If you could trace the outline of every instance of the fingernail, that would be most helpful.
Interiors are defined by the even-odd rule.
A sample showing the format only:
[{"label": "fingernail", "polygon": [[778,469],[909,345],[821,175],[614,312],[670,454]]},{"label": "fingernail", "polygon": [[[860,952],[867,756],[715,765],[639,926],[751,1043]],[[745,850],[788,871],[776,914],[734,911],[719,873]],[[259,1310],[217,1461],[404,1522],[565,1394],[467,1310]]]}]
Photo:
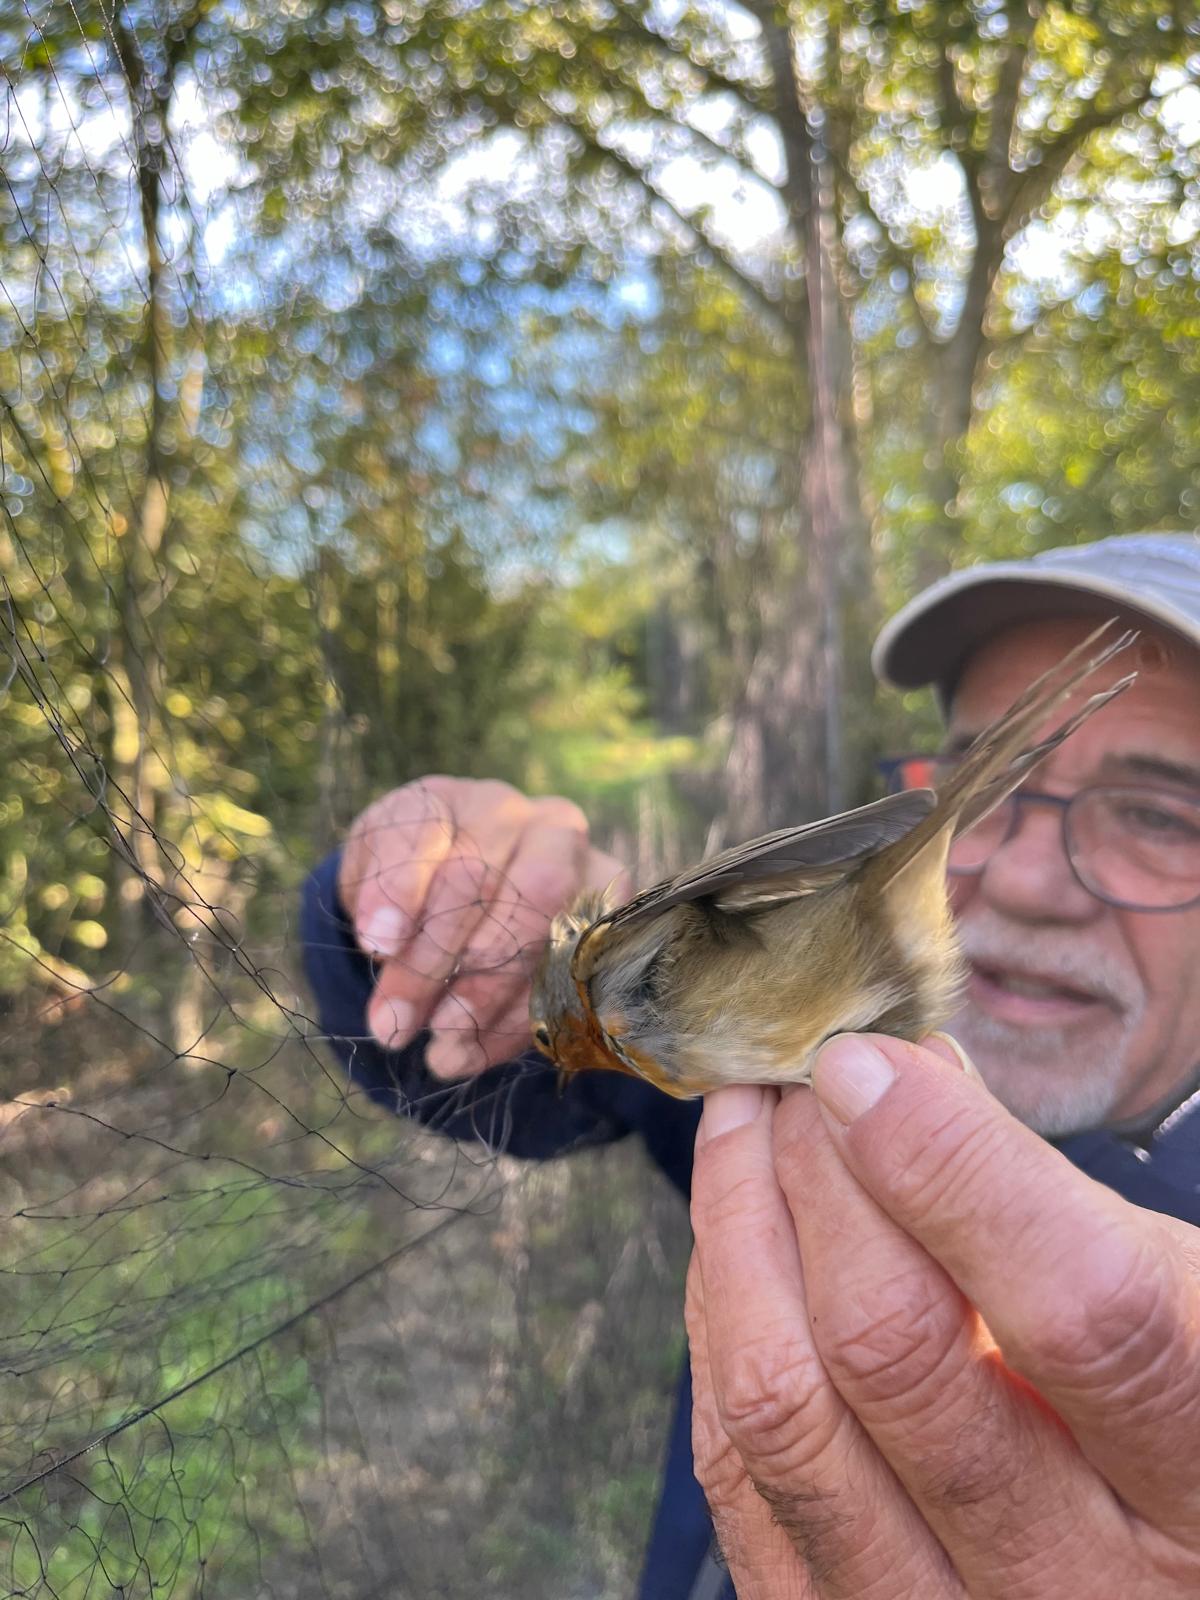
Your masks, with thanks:
[{"label": "fingernail", "polygon": [[961,1070],[966,1077],[979,1080],[979,1074],[963,1047],[949,1034],[939,1030],[931,1033],[920,1041],[921,1045],[951,1065]]},{"label": "fingernail", "polygon": [[407,918],[397,907],[383,906],[375,909],[364,921],[358,932],[359,943],[364,950],[370,953],[386,956],[395,955],[400,948],[404,931],[407,925]]},{"label": "fingernail", "polygon": [[443,1033],[434,1035],[425,1052],[426,1064],[430,1072],[437,1078],[452,1079],[464,1075],[470,1066],[471,1051],[463,1041],[450,1034]]},{"label": "fingernail", "polygon": [[378,1035],[389,1048],[396,1049],[407,1043],[416,1031],[416,1010],[411,1004],[402,1000],[390,999],[378,1003],[374,1009],[381,1024]]},{"label": "fingernail", "polygon": [[436,1034],[440,1031],[460,1034],[464,1029],[474,1027],[476,1023],[475,1014],[455,995],[448,995],[432,1012],[426,1025]]},{"label": "fingernail", "polygon": [[703,1144],[716,1137],[755,1120],[762,1108],[764,1093],[761,1087],[748,1085],[735,1085],[711,1092],[705,1096],[697,1143]]},{"label": "fingernail", "polygon": [[821,1103],[842,1125],[848,1125],[875,1105],[894,1081],[895,1071],[887,1056],[860,1035],[836,1036],[818,1051],[813,1070],[813,1089]]}]

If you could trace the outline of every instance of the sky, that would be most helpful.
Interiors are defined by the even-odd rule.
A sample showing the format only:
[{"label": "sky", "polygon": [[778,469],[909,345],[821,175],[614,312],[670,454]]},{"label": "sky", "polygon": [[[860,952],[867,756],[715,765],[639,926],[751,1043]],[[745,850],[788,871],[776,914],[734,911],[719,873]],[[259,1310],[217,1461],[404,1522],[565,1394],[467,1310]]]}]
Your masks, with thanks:
[{"label": "sky", "polygon": [[[783,149],[773,125],[764,117],[751,131],[748,143],[752,173],[732,161],[715,166],[685,154],[662,161],[654,170],[663,191],[684,215],[705,206],[707,231],[753,269],[780,235],[786,221],[776,186],[784,171]],[[469,248],[473,229],[482,225],[468,200],[481,185],[516,196],[536,193],[542,175],[523,134],[501,129],[479,139],[469,149],[452,155],[422,195],[405,189],[406,211],[390,220],[410,245],[442,253],[457,240]],[[172,111],[173,140],[183,168],[192,218],[197,219],[208,269],[215,276],[247,229],[239,213],[238,190],[248,177],[238,152],[220,139],[218,113],[202,84],[183,78]],[[123,103],[86,111],[61,99],[43,101],[32,84],[9,95],[10,111],[32,144],[47,134],[75,145],[92,167],[118,165],[129,142]],[[1034,220],[1012,248],[1011,263],[1033,292],[1070,293],[1073,280],[1072,254],[1111,246],[1114,223],[1095,206],[1046,223]],[[922,167],[910,165],[904,176],[905,194],[915,213],[944,227],[966,213],[962,174],[955,160],[946,157]],[[1185,149],[1200,141],[1200,89],[1179,74],[1161,109],[1164,128]],[[700,132],[719,140],[731,114],[730,105],[717,95],[697,104],[691,119]],[[724,21],[733,37],[749,41],[758,30],[758,22],[737,6],[726,6]],[[654,154],[648,131],[631,127],[620,134],[626,149],[644,159]],[[1177,243],[1196,233],[1200,218],[1185,206],[1174,224]],[[656,9],[666,23],[679,0],[661,0]]]},{"label": "sky", "polygon": [[[718,166],[684,155],[665,161],[654,173],[664,192],[685,215],[704,205],[711,236],[750,262],[779,238],[786,221],[777,186],[785,170],[783,147],[774,126],[764,116],[749,134],[749,153],[755,176],[733,161]],[[503,128],[477,140],[471,149],[451,156],[416,212],[404,222],[418,244],[422,236],[443,246],[456,237],[468,242],[472,219],[468,198],[473,187],[502,187],[514,195],[536,191],[541,175],[523,134]],[[216,119],[197,83],[186,82],[177,98],[174,122],[193,203],[205,217],[204,242],[209,264],[218,266],[239,235],[236,202],[230,199],[240,177],[238,154],[215,134]],[[1069,262],[1074,249],[1102,248],[1107,241],[1095,234],[1099,218],[1070,216],[1049,225],[1034,221],[1013,248],[1012,265],[1035,286],[1068,290],[1074,275]],[[947,157],[924,167],[913,167],[905,174],[906,195],[915,211],[933,219],[966,206],[961,169]],[[1185,149],[1200,141],[1200,88],[1180,77],[1176,88],[1163,97],[1162,120],[1172,136]],[[730,110],[718,99],[698,105],[692,120],[699,131],[719,140]],[[642,130],[629,130],[624,147],[643,159],[653,151]],[[758,23],[731,8],[748,36]],[[1183,238],[1197,230],[1189,214],[1179,222]]]}]

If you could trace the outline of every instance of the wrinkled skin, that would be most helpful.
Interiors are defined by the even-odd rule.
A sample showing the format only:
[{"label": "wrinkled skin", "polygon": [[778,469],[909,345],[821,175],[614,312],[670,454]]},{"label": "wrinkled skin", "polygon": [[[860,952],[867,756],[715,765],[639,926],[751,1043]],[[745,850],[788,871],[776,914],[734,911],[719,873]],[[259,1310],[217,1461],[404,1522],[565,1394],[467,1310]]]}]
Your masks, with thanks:
[{"label": "wrinkled skin", "polygon": [[[1032,806],[980,876],[956,883],[952,900],[973,972],[966,1007],[951,1029],[972,1053],[992,1095],[964,1075],[949,1043],[844,1035],[818,1053],[812,1090],[725,1089],[707,1098],[697,1145],[692,1211],[697,1242],[688,1282],[688,1322],[695,1382],[695,1460],[742,1600],[1058,1600],[1064,1596],[1175,1600],[1200,1593],[1200,1230],[1131,1205],[1082,1174],[1032,1131],[1144,1114],[1187,1093],[1195,1073],[1200,1033],[1200,910],[1140,914],[1103,905],[1072,876],[1056,812]],[[1055,752],[1030,787],[1064,797],[1153,757],[1200,765],[1200,662],[1195,653],[1146,629],[1138,683]],[[1084,623],[1050,620],[999,635],[969,660],[954,698],[950,734],[970,738],[1020,685],[1077,638]]]},{"label": "wrinkled skin", "polygon": [[[1200,1064],[1200,985],[1194,981],[1200,946],[1200,906],[1159,914],[1119,909],[1099,901],[1076,880],[1062,848],[1060,816],[1049,808],[1029,807],[1016,831],[976,878],[951,880],[951,902],[972,970],[964,1010],[949,1029],[964,1044],[989,1087],[1023,1122],[1050,1135],[1137,1116],[1170,1095]],[[1030,788],[1064,797],[1096,782],[1146,781],[1138,764],[1152,757],[1200,773],[1200,654],[1144,625],[1135,654],[1139,677],[1131,689],[1088,721],[1039,768]],[[1061,656],[1091,625],[1082,619],[1047,620],[1004,631],[979,649],[967,663],[954,696],[948,737],[966,738],[988,723],[1021,683]],[[1081,994],[1078,1003],[1005,992],[1005,973],[1066,975]]]},{"label": "wrinkled skin", "polygon": [[504,782],[431,775],[389,792],[358,816],[345,842],[338,879],[339,897],[361,947],[375,956],[379,973],[366,1018],[374,1036],[384,1046],[399,1050],[427,1026],[434,1032],[425,1058],[433,1075],[446,1079],[469,1078],[530,1048],[529,995],[531,973],[543,949],[551,919],[584,888],[610,888],[623,899],[632,889],[621,863],[590,845],[586,818],[575,804],[559,797],[529,798]]},{"label": "wrinkled skin", "polygon": [[[696,1246],[688,1282],[688,1324],[695,1382],[694,1453],[740,1600],[1062,1600],[1063,1596],[1180,1600],[1200,1593],[1200,1230],[1133,1206],[1083,1175],[964,1074],[947,1041],[920,1048],[880,1036],[842,1035],[818,1054],[813,1090],[725,1089],[707,1097],[697,1145],[692,1207]],[[881,1063],[892,1083],[868,1106],[869,1073]]]}]

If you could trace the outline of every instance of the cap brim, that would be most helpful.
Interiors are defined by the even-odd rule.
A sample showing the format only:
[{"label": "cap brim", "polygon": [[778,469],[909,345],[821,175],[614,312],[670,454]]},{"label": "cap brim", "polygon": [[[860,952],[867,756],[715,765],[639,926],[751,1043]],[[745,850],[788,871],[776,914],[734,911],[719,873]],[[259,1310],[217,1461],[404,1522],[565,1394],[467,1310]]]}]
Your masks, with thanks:
[{"label": "cap brim", "polygon": [[1144,618],[1181,635],[1189,644],[1200,648],[1200,628],[1194,620],[1168,605],[1134,594],[1121,582],[1087,574],[1031,570],[1023,564],[999,564],[952,574],[903,607],[882,629],[872,650],[872,666],[879,679],[906,690],[933,683],[945,703],[951,696],[966,658],[997,632],[1020,623],[1067,615],[1094,615],[1110,606],[1113,611]]}]

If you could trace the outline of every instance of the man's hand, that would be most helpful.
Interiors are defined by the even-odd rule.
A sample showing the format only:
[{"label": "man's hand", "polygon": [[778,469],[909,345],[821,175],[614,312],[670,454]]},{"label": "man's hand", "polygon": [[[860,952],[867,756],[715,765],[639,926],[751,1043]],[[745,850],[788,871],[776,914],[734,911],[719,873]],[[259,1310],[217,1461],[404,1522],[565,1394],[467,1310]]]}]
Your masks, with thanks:
[{"label": "man's hand", "polygon": [[1200,1233],[1184,1224],[1138,1209],[1084,1176],[967,1078],[940,1041],[918,1048],[877,1036],[844,1036],[824,1047],[815,1070],[815,1091],[730,1088],[708,1097],[698,1137],[692,1204],[697,1243],[689,1279],[688,1321],[696,1386],[696,1463],[741,1600],[945,1600],[1182,1599],[1200,1591]]},{"label": "man's hand", "polygon": [[380,975],[367,1014],[371,1031],[386,1047],[399,1048],[426,1026],[434,1031],[426,1058],[431,1071],[443,1078],[463,1078],[516,1055],[529,1046],[528,1001],[530,975],[544,944],[550,920],[584,887],[604,887],[616,881],[621,894],[630,889],[622,864],[589,846],[587,820],[576,805],[559,797],[530,799],[504,782],[432,776],[394,790],[370,806],[353,824],[344,847],[338,880],[339,896],[362,948],[377,958]]}]

